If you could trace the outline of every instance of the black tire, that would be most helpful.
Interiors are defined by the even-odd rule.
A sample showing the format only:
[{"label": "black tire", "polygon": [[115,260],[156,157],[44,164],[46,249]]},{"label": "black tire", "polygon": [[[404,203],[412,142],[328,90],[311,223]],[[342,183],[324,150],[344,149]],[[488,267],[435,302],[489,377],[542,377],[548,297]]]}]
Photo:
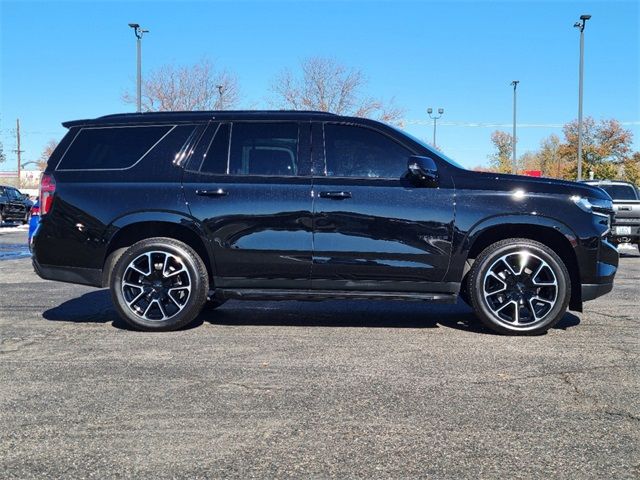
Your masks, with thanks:
[{"label": "black tire", "polygon": [[[467,286],[472,308],[485,326],[498,333],[516,335],[535,335],[543,333],[556,324],[565,315],[571,295],[571,285],[569,273],[564,263],[556,253],[544,244],[528,239],[517,238],[500,241],[486,248],[477,258],[469,274]],[[514,266],[515,259],[521,263]]]},{"label": "black tire", "polygon": [[203,309],[208,311],[210,310],[214,310],[225,304],[227,301],[227,299],[210,299],[212,300],[207,300],[203,308]]},{"label": "black tire", "polygon": [[28,212],[25,216],[25,217],[22,222],[23,225],[28,224],[30,220],[31,214],[29,213]]},{"label": "black tire", "polygon": [[[194,250],[182,242],[169,238],[158,237],[140,241],[125,250],[115,263],[113,271],[109,277],[109,285],[114,305],[119,315],[133,328],[146,331],[166,331],[175,330],[190,324],[200,312],[206,300],[208,291],[208,276],[206,268],[202,260]],[[140,299],[132,302],[138,295]]]}]

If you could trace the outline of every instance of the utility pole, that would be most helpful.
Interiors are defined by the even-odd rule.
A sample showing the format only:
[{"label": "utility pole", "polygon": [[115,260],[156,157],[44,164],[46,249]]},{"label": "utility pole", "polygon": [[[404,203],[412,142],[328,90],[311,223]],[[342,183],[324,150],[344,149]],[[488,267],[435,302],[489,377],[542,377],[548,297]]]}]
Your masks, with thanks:
[{"label": "utility pole", "polygon": [[141,40],[144,34],[149,32],[150,30],[142,29],[139,24],[135,23],[129,23],[128,26],[134,29],[134,33],[137,39],[137,112],[140,113],[141,111],[141,84],[142,80],[141,65]]},{"label": "utility pole", "polygon": [[517,165],[516,146],[517,142],[516,133],[516,91],[519,80],[515,80],[510,83],[513,87],[513,126],[512,149],[512,168],[513,174],[517,174]]},{"label": "utility pole", "polygon": [[433,147],[436,148],[436,123],[438,119],[442,117],[444,110],[443,108],[438,108],[438,114],[440,115],[432,115],[433,113],[433,108],[429,107],[427,110],[427,112],[430,118],[433,119]]},{"label": "utility pole", "polygon": [[575,22],[574,27],[580,29],[580,48],[579,71],[579,95],[578,118],[578,139],[577,180],[582,181],[582,154],[583,132],[582,116],[583,102],[583,79],[584,57],[584,32],[586,21],[590,19],[592,15],[581,15],[580,18],[581,22]]},{"label": "utility pole", "polygon": [[219,94],[219,98],[217,104],[217,110],[223,110],[223,101],[224,85],[220,84],[215,86],[218,90]]},{"label": "utility pole", "polygon": [[20,124],[19,119],[16,119],[16,139],[17,147],[14,151],[17,155],[17,168],[18,184],[18,188],[20,187],[21,171],[21,153],[23,152],[21,148]]}]

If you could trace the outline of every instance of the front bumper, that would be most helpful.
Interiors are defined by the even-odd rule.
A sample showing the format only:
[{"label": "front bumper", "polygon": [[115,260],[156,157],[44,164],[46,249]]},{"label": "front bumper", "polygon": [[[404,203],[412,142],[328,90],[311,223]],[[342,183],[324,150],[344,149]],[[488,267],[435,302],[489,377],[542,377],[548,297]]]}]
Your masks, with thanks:
[{"label": "front bumper", "polygon": [[[623,224],[614,224],[611,229],[609,236],[613,242],[618,243],[623,239],[627,240],[638,241],[640,238],[640,226],[627,224],[621,223]],[[618,233],[618,227],[628,227],[630,233]]]},{"label": "front bumper", "polygon": [[619,254],[616,246],[607,239],[600,239],[598,243],[597,255],[595,261],[595,268],[591,270],[591,274],[586,278],[583,277],[583,282],[581,286],[582,302],[592,300],[608,293],[612,290],[614,282],[614,278],[617,272],[619,261]]}]

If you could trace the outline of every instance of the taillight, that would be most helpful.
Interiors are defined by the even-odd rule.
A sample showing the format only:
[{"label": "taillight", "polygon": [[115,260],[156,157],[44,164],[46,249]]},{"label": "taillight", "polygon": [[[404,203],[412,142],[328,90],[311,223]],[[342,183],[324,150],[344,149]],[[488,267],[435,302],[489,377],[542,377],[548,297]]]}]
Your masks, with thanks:
[{"label": "taillight", "polygon": [[43,173],[41,178],[40,187],[40,196],[39,200],[40,210],[40,215],[46,215],[50,210],[56,188],[56,184],[53,175],[49,174]]}]

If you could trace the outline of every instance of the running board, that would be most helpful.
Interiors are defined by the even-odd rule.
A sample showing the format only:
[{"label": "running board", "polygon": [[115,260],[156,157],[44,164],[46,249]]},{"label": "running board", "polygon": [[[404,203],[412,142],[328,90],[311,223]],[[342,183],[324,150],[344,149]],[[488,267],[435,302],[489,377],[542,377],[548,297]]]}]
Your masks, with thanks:
[{"label": "running board", "polygon": [[431,293],[368,291],[346,291],[324,290],[295,290],[273,289],[216,289],[210,293],[210,297],[225,299],[285,301],[290,300],[305,301],[338,300],[387,300],[420,301],[455,304],[457,300],[457,294],[439,293]]}]

